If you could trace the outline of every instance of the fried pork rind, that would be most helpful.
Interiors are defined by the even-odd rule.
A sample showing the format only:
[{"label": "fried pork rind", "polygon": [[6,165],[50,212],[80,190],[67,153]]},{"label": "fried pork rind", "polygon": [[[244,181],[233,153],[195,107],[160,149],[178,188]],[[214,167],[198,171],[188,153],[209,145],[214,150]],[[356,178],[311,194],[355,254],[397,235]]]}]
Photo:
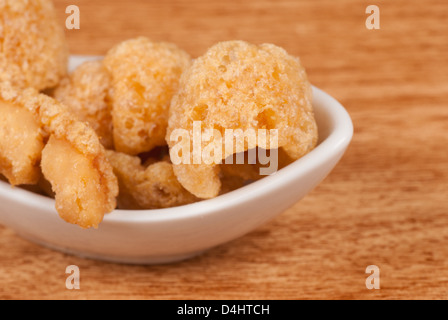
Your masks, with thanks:
[{"label": "fried pork rind", "polygon": [[111,80],[101,61],[90,61],[83,64],[77,68],[69,78],[63,79],[58,87],[54,92],[54,97],[61,102],[70,108],[73,113],[82,121],[86,121],[96,132],[105,148],[109,149],[113,148],[112,118],[109,98],[110,96]]},{"label": "fried pork rind", "polygon": [[54,87],[67,72],[68,51],[63,28],[57,21],[54,8],[51,0],[0,0],[0,81],[8,81],[19,87],[32,87],[38,90]]},{"label": "fried pork rind", "polygon": [[172,44],[166,43],[155,43],[145,38],[141,37],[136,39],[125,41],[109,51],[104,60],[104,65],[112,76],[113,86],[112,96],[114,136],[115,147],[117,151],[133,155],[149,151],[154,147],[164,145],[167,124],[169,104],[173,95],[177,91],[180,74],[192,63],[189,55]]},{"label": "fried pork rind", "polygon": [[173,207],[192,203],[199,200],[181,186],[173,172],[172,164],[165,161],[159,161],[151,164],[147,167],[143,166],[139,157],[131,156],[121,153],[113,151],[107,151],[107,155],[110,162],[119,181],[119,188],[118,205],[120,209],[152,209]]},{"label": "fried pork rind", "polygon": [[[272,44],[253,45],[242,41],[231,41],[217,44],[208,50],[205,55],[195,60],[193,64],[181,77],[178,93],[174,96],[171,104],[169,122],[166,139],[171,148],[179,142],[170,139],[171,133],[177,129],[192,131],[194,121],[202,121],[202,129],[218,129],[224,138],[224,129],[259,129],[278,129],[278,144],[271,143],[269,133],[261,147],[269,149],[282,147],[291,158],[298,159],[314,148],[317,142],[317,128],[311,103],[312,97],[311,86],[299,59],[288,55],[286,51]],[[209,198],[217,196],[222,185],[219,178],[219,166],[202,164],[180,164],[174,166],[175,173],[182,185],[193,194],[201,198]],[[241,143],[235,141],[235,147],[223,153],[223,159],[234,153],[240,153],[257,146],[245,140]]]},{"label": "fried pork rind", "polygon": [[103,182],[107,179],[97,167],[98,162],[105,160],[85,155],[81,152],[71,143],[64,139],[59,139],[52,135],[49,140],[43,151],[42,158],[42,169],[45,176],[50,182],[55,193],[56,204],[56,208],[63,219],[70,223],[77,224],[84,228],[97,227],[102,220],[105,214],[115,209],[115,195],[112,196]]},{"label": "fried pork rind", "polygon": [[116,206],[116,197],[118,193],[118,183],[111,166],[106,159],[105,151],[93,129],[83,122],[77,120],[68,108],[48,96],[38,93],[35,89],[17,90],[8,83],[0,83],[0,97],[3,101],[28,110],[50,138],[42,153],[41,168],[46,179],[50,182],[55,193],[56,207],[61,217],[68,222],[79,225],[84,228],[97,227],[105,214],[112,211]]},{"label": "fried pork rind", "polygon": [[44,133],[39,122],[34,117],[33,113],[24,107],[4,100],[0,96],[0,173],[7,177],[11,185],[36,184],[40,177],[40,167],[41,153],[44,146]]}]

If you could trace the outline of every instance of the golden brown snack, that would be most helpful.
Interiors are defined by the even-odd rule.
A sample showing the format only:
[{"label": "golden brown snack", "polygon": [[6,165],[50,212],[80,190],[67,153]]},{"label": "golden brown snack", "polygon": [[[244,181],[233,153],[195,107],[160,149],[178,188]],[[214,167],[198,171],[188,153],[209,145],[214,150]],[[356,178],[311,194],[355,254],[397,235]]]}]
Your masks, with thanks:
[{"label": "golden brown snack", "polygon": [[[311,103],[312,97],[311,86],[299,59],[288,55],[286,51],[272,44],[253,45],[242,41],[230,41],[217,44],[208,50],[205,55],[195,60],[192,66],[182,75],[178,92],[173,98],[170,109],[169,125],[166,139],[171,149],[178,141],[171,141],[171,133],[177,129],[192,131],[194,121],[202,121],[202,129],[218,129],[224,138],[226,129],[256,130],[261,129],[278,129],[278,144],[273,140],[271,146],[269,133],[261,145],[259,141],[250,144],[247,140],[234,141],[234,148],[226,149],[222,156],[223,160],[233,153],[240,153],[259,145],[268,149],[282,147],[291,158],[298,159],[313,149],[317,142],[317,128]],[[182,164],[173,166],[175,173],[182,185],[199,198],[210,198],[218,195],[221,185],[218,166],[214,164]]]},{"label": "golden brown snack", "polygon": [[19,90],[7,83],[0,83],[0,98],[4,101],[26,108],[40,124],[46,134],[50,136],[50,141],[43,150],[41,165],[44,176],[49,180],[55,192],[56,207],[61,217],[68,222],[77,224],[84,228],[97,227],[102,220],[104,215],[114,209],[116,205],[116,197],[118,193],[118,183],[111,166],[106,159],[105,151],[93,129],[86,124],[77,120],[68,108],[46,95],[40,94],[34,89]]},{"label": "golden brown snack", "polygon": [[68,52],[63,27],[57,21],[54,8],[51,0],[1,0],[0,5],[0,81],[8,81],[19,87],[33,87],[39,90],[55,86],[67,72]]},{"label": "golden brown snack", "polygon": [[154,147],[166,144],[165,137],[168,118],[168,109],[173,94],[177,91],[180,74],[192,63],[189,55],[172,44],[166,43],[155,43],[145,38],[141,37],[136,39],[125,41],[109,51],[104,60],[104,65],[112,76],[113,82],[112,100],[113,110],[114,141],[116,150],[133,155],[149,151]]},{"label": "golden brown snack", "polygon": [[64,139],[59,139],[52,135],[44,149],[42,155],[42,169],[45,176],[50,182],[55,193],[56,205],[56,209],[64,220],[71,223],[79,225],[84,228],[97,227],[102,220],[105,214],[116,208],[115,195],[112,196],[104,182],[108,177],[103,174],[97,167],[99,161],[104,161],[103,159],[87,156],[76,149],[71,143]]},{"label": "golden brown snack", "polygon": [[119,189],[118,206],[122,209],[146,209],[165,208],[183,205],[199,200],[182,187],[175,177],[172,166],[169,162],[161,161],[151,164],[147,167],[142,166],[140,158],[113,151],[107,151],[107,155],[110,162],[119,181]]},{"label": "golden brown snack", "polygon": [[70,108],[73,113],[82,121],[86,121],[96,132],[105,148],[109,149],[113,149],[112,117],[110,103],[110,96],[111,80],[109,75],[101,61],[90,61],[83,64],[77,68],[69,78],[64,78],[54,92],[54,97],[61,102]]},{"label": "golden brown snack", "polygon": [[40,167],[41,153],[44,146],[44,133],[39,122],[35,118],[32,112],[22,106],[3,100],[0,96],[0,173],[6,177],[12,185],[35,184],[38,182],[40,175]]}]

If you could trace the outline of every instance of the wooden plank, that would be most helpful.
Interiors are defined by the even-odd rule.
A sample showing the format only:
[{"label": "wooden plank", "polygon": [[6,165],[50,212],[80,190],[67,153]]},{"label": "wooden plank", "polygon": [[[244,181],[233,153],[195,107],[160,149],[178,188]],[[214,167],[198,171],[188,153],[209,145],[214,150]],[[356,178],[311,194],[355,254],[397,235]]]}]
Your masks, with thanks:
[{"label": "wooden plank", "polygon": [[[220,1],[216,0],[170,1],[138,0],[118,1],[104,0],[78,0],[81,11],[81,30],[67,31],[72,54],[103,54],[116,42],[140,35],[154,39],[174,42],[195,56],[202,54],[209,46],[221,40],[242,39],[257,43],[272,42],[301,57],[312,82],[337,98],[346,106],[354,121],[355,133],[353,143],[339,165],[327,179],[303,200],[270,223],[242,238],[220,247],[192,260],[172,265],[146,267],[117,265],[87,260],[62,254],[29,243],[0,226],[0,298],[113,298],[168,299],[195,298],[326,299],[447,298],[448,276],[448,111],[447,105],[448,83],[448,3],[444,0],[412,1],[374,1],[381,8],[381,30],[367,30],[364,25],[368,2],[356,0],[295,0]],[[82,271],[81,291],[65,290],[65,267],[72,264],[78,265]],[[371,264],[381,267],[381,290],[366,290],[364,269]],[[56,0],[62,24],[65,18],[65,7],[74,1]]]}]

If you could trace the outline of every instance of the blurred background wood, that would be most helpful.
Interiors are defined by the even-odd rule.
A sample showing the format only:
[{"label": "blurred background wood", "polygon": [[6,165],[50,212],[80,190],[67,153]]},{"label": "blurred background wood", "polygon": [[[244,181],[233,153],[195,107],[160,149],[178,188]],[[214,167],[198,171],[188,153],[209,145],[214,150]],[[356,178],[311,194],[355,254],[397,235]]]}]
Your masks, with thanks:
[{"label": "blurred background wood", "polygon": [[[367,1],[357,0],[251,0],[247,1],[175,0],[161,1],[149,0],[77,0],[54,0],[62,23],[66,20],[66,5],[77,4],[81,11],[81,30],[66,31],[73,54],[103,54],[117,42],[140,35],[175,43],[195,56],[201,55],[209,46],[221,40],[242,39],[257,43],[272,42],[301,57],[312,82],[340,100],[352,116],[355,127],[354,140],[342,162],[326,180],[302,201],[270,223],[246,236],[189,261],[165,266],[127,266],[92,261],[57,253],[22,240],[10,230],[0,226],[0,298],[92,298],[199,299],[204,298],[259,299],[327,299],[448,298],[448,107],[448,3],[444,0],[419,1],[415,0],[373,1],[381,10],[381,30],[366,30],[365,25]],[[65,267],[74,264],[81,268],[81,291],[65,290]],[[365,267],[376,264],[381,270],[381,290],[366,290]]]}]

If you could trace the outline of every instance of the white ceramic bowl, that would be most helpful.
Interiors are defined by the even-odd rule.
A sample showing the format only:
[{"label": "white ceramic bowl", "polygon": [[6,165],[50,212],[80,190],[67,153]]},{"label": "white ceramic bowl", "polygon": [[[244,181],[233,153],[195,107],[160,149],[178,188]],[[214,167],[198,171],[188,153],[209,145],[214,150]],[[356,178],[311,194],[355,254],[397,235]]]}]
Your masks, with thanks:
[{"label": "white ceramic bowl", "polygon": [[[336,100],[317,88],[313,88],[315,114],[319,129],[320,143],[312,152],[273,175],[232,192],[213,199],[179,207],[166,209],[134,211],[117,210],[106,216],[98,230],[84,230],[78,227],[64,222],[58,215],[54,207],[54,200],[17,188],[0,181],[0,223],[16,231],[20,236],[47,247],[68,253],[90,258],[122,263],[141,264],[167,263],[187,259],[214,247],[242,236],[268,221],[296,203],[325,178],[341,158],[352,138],[353,130],[351,119],[345,110]],[[72,57],[71,62],[72,69],[81,62],[92,57]]]}]

